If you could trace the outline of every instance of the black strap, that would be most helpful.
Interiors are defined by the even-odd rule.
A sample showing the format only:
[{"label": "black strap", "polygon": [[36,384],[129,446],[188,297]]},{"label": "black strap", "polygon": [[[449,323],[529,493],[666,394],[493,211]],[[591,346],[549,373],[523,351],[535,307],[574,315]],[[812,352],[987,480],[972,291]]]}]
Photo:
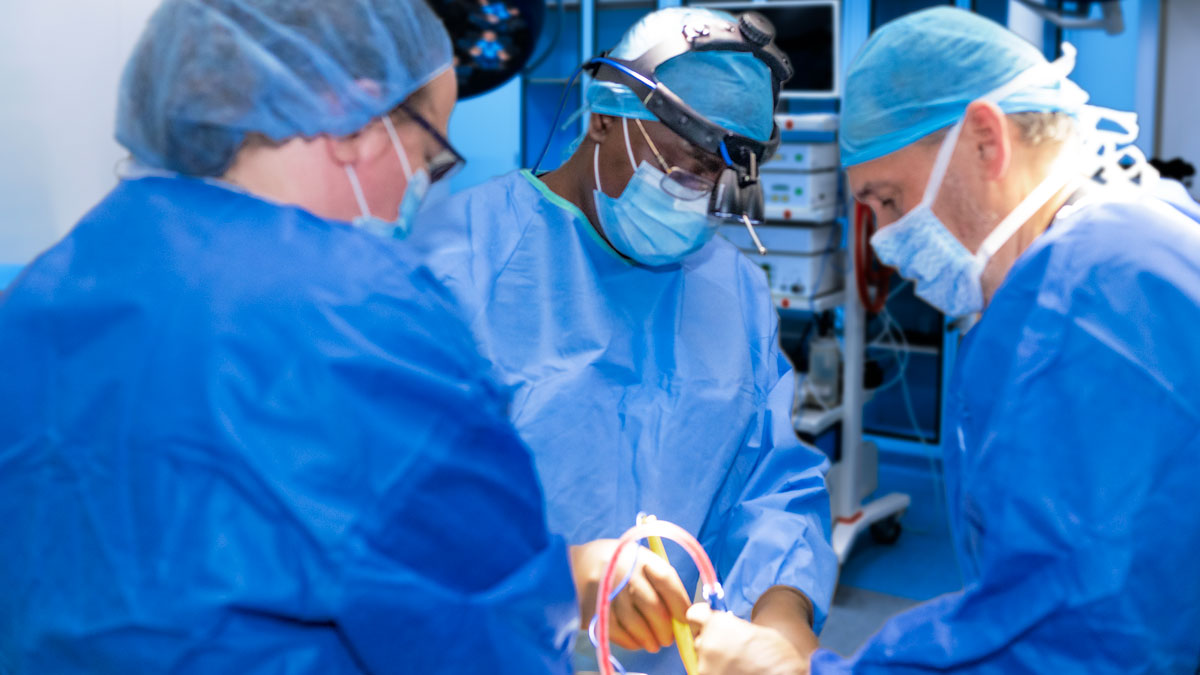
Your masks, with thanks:
[{"label": "black strap", "polygon": [[750,53],[767,65],[772,74],[773,102],[778,104],[781,83],[791,77],[793,70],[786,56],[773,42],[758,44],[743,35],[738,23],[720,22],[714,25],[690,26],[669,35],[633,61],[612,58],[607,51],[602,56],[626,67],[655,83],[654,88],[619,68],[597,60],[590,61],[584,66],[596,79],[615,82],[627,86],[665,126],[694,145],[721,157],[723,143],[733,163],[744,169],[750,167],[750,155],[754,154],[758,165],[765,163],[779,147],[781,131],[777,124],[773,126],[772,135],[766,143],[736,133],[703,117],[653,75],[662,63],[690,51],[732,51]]}]

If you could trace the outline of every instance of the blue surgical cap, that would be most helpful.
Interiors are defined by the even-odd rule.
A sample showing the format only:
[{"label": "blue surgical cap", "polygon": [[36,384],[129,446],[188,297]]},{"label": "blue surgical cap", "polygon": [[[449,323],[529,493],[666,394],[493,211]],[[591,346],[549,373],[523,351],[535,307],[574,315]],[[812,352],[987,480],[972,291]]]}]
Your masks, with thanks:
[{"label": "blue surgical cap", "polygon": [[[727,51],[686,52],[661,64],[656,72],[657,79],[704,117],[736,133],[761,141],[769,140],[773,129],[774,98],[771,72],[768,66],[750,53]],[[659,43],[665,35],[677,33],[686,25],[716,22],[737,22],[731,14],[701,8],[673,7],[650,13],[635,24],[612,50],[611,57],[624,60],[634,60]],[[591,112],[622,117],[653,121],[657,119],[626,86],[616,83],[593,80],[586,89],[585,102]]]},{"label": "blue surgical cap", "polygon": [[[940,7],[916,12],[888,23],[875,32],[859,52],[848,72],[841,118],[840,140],[842,164],[847,167],[873,160],[909,145],[935,131],[959,121],[969,104],[1008,83],[1029,68],[1048,63],[1038,49],[1000,25],[969,11],[948,7]],[[1075,115],[1088,96],[1066,78],[1034,78],[1030,84],[996,103],[1005,112],[1063,112]]]},{"label": "blue surgical cap", "polygon": [[278,142],[295,136],[350,135],[389,111],[451,65],[452,51],[445,27],[423,0],[165,0],[150,20],[124,72],[119,94],[116,138],[143,165],[201,177],[224,173],[248,133],[258,133]]}]

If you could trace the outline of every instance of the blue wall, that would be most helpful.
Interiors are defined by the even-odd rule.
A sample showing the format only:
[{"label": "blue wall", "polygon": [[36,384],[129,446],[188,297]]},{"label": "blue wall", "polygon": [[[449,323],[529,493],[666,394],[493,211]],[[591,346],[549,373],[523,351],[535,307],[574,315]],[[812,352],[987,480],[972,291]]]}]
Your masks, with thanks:
[{"label": "blue wall", "polygon": [[460,102],[456,107],[450,122],[449,139],[467,159],[467,165],[451,180],[451,190],[458,191],[514,169],[520,164],[521,84],[518,77],[497,90],[476,98]]},{"label": "blue wall", "polygon": [[[581,62],[581,42],[582,20],[577,6],[567,6],[560,20],[556,16],[556,10],[551,8],[536,53],[540,55],[551,46],[557,20],[561,22],[561,32],[547,58],[531,73],[495,92],[461,104],[452,120],[451,138],[468,159],[468,169],[456,177],[452,187],[457,190],[520,167],[531,167],[545,144],[564,86]],[[633,5],[598,5],[593,26],[597,51],[611,48],[631,25],[657,6],[652,1]],[[583,129],[580,123],[561,128],[581,106],[578,82],[568,96],[557,122],[554,137],[541,169],[554,169],[565,157],[565,152]]]},{"label": "blue wall", "polygon": [[[1157,132],[1155,118],[1159,32],[1159,3],[1155,0],[1120,0],[1126,29],[1118,35],[1109,35],[1102,30],[1066,30],[1061,32],[1063,40],[1075,46],[1078,51],[1077,64],[1070,78],[1091,95],[1090,102],[1095,105],[1138,113],[1141,130],[1137,144],[1149,157],[1153,152],[1153,141]],[[1057,54],[1058,45],[1047,44],[1050,58]],[[1092,12],[1098,16],[1098,8]]]}]

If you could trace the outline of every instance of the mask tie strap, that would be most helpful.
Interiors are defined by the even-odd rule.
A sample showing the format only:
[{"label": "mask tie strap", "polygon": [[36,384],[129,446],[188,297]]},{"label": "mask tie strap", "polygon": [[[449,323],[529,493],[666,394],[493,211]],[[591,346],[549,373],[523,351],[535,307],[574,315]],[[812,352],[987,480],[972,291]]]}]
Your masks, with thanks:
[{"label": "mask tie strap", "polygon": [[363,191],[355,170],[352,165],[348,164],[345,167],[352,190],[361,212],[364,217],[372,217]]},{"label": "mask tie strap", "polygon": [[983,95],[978,99],[998,103],[1002,102],[1010,96],[1021,91],[1042,78],[1061,84],[1074,68],[1076,59],[1076,49],[1069,42],[1063,42],[1061,46],[1064,55],[1052,62],[1043,62],[1026,69],[1004,84]]},{"label": "mask tie strap", "polygon": [[1007,216],[996,227],[985,239],[976,254],[977,258],[986,263],[1024,224],[1058,192],[1078,177],[1071,169],[1075,163],[1068,161],[1069,154],[1065,152],[1063,158],[1056,162],[1049,177],[1043,181]]},{"label": "mask tie strap", "polygon": [[601,185],[598,160],[599,156],[599,144],[595,144],[594,149],[593,163],[594,175],[595,189],[603,194],[603,192]]},{"label": "mask tie strap", "polygon": [[[1053,62],[1043,64],[1027,69],[1006,83],[977,99],[998,103],[1027,86],[1031,80],[1035,80],[1047,73],[1057,80],[1064,78],[1074,69],[1076,50],[1071,44],[1064,42],[1062,46],[1063,56]],[[927,185],[923,202],[931,207],[947,171],[952,154],[965,122],[965,111],[941,146]]]},{"label": "mask tie strap", "polygon": [[411,180],[415,172],[413,171],[405,150],[393,123],[389,115],[385,115],[381,118],[384,124],[385,129],[399,157],[406,180]]},{"label": "mask tie strap", "polygon": [[628,122],[627,118],[621,117],[624,134],[624,140],[627,153],[632,169],[635,171],[637,170],[637,164],[635,161],[634,155],[632,151],[630,138],[628,130]]},{"label": "mask tie strap", "polygon": [[937,156],[927,184],[922,203],[931,208],[943,181],[963,126],[963,122],[961,118],[954,126],[943,141]]}]

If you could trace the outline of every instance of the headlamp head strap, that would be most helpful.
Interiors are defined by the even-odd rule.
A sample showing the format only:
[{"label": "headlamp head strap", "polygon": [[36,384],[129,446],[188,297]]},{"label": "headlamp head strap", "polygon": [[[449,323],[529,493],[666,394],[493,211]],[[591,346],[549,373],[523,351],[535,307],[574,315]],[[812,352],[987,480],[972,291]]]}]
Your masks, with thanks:
[{"label": "headlamp head strap", "polygon": [[735,133],[701,115],[656,78],[655,73],[660,64],[690,51],[733,51],[750,53],[767,65],[772,74],[773,100],[778,104],[780,85],[792,76],[793,69],[786,56],[774,43],[774,29],[768,20],[753,11],[739,15],[737,22],[712,22],[685,25],[682,30],[669,36],[633,61],[612,58],[607,52],[583,65],[596,79],[616,82],[629,88],[656,118],[675,133],[697,147],[723,157],[728,165],[746,172],[768,160],[778,148],[780,141],[780,128],[774,124],[770,140],[763,142]]}]

